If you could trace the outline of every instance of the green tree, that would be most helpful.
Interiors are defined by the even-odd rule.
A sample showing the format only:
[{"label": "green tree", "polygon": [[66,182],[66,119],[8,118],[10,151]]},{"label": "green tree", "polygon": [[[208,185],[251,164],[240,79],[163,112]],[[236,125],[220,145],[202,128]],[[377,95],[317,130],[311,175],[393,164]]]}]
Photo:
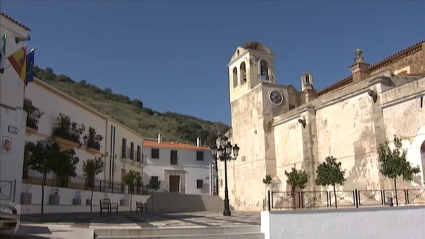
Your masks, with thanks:
[{"label": "green tree", "polygon": [[79,159],[75,154],[74,149],[62,150],[59,144],[55,142],[52,138],[46,138],[48,139],[43,139],[36,142],[31,142],[27,143],[27,149],[29,154],[28,161],[28,167],[32,170],[42,174],[42,181],[41,212],[42,216],[44,212],[44,186],[46,182],[47,175],[52,172],[53,172],[62,177],[68,177],[70,176],[75,177],[75,165],[78,163]]},{"label": "green tree", "polygon": [[381,174],[388,178],[393,180],[394,182],[395,196],[397,205],[398,205],[397,188],[396,179],[401,176],[404,181],[412,181],[414,175],[420,172],[419,166],[413,168],[407,160],[407,150],[402,148],[402,144],[401,139],[394,135],[394,145],[395,147],[392,151],[388,141],[378,146],[378,154],[379,156],[378,161],[381,165],[379,170]]},{"label": "green tree", "polygon": [[134,189],[136,185],[137,189],[140,185],[143,185],[142,178],[141,174],[140,173],[133,170],[131,170],[124,176],[123,180],[125,184],[129,187],[129,192],[132,194],[134,194]]},{"label": "green tree", "polygon": [[160,181],[158,180],[154,180],[152,177],[149,181],[149,184],[147,184],[147,188],[150,189],[151,189],[152,193],[151,197],[152,199],[152,212],[153,210],[153,204],[154,196],[153,192],[158,190],[159,188],[160,190]]},{"label": "green tree", "polygon": [[295,211],[295,190],[297,187],[301,189],[304,189],[307,185],[308,179],[309,177],[307,173],[303,170],[302,169],[298,170],[294,167],[291,170],[291,172],[287,172],[285,169],[285,174],[287,178],[286,183],[291,186],[291,194],[293,198],[293,205]]},{"label": "green tree", "polygon": [[90,209],[92,213],[93,201],[93,193],[95,186],[95,177],[102,172],[103,172],[105,164],[103,160],[103,157],[95,157],[94,159],[90,159],[84,162],[83,163],[83,173],[84,175],[87,179],[87,186],[92,189],[91,190],[91,205]]},{"label": "green tree", "polygon": [[316,171],[317,175],[317,177],[315,181],[316,185],[323,186],[328,186],[332,185],[335,199],[335,206],[337,209],[337,199],[335,185],[338,184],[343,185],[346,180],[345,177],[345,171],[341,169],[341,162],[337,162],[336,158],[332,156],[327,156],[329,157],[326,157],[325,161],[318,165],[318,167]]}]

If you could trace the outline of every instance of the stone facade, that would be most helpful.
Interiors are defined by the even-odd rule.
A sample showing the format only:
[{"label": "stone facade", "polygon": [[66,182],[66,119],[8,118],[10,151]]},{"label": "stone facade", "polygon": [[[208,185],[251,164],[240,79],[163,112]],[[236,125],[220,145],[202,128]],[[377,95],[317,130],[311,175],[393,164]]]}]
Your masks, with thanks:
[{"label": "stone facade", "polygon": [[[261,180],[269,173],[273,178],[272,189],[285,191],[289,190],[284,172],[294,167],[306,170],[310,177],[309,184],[305,190],[327,190],[314,185],[315,173],[318,164],[324,161],[327,156],[333,156],[339,160],[346,171],[347,182],[336,190],[373,189],[391,189],[394,185],[379,174],[377,146],[387,140],[391,141],[394,134],[402,138],[404,147],[408,148],[408,161],[425,169],[420,149],[425,139],[425,40],[401,51],[381,61],[371,65],[364,62],[361,50],[356,50],[356,60],[350,68],[352,75],[320,91],[315,91],[312,74],[306,73],[301,76],[302,92],[298,92],[292,85],[277,85],[274,73],[274,53],[262,44],[257,42],[249,42],[242,47],[238,47],[229,64],[229,79],[232,128],[228,135],[232,141],[240,146],[238,160],[228,163],[228,174],[229,196],[231,205],[240,210],[263,210],[266,189]],[[418,187],[423,185],[425,175],[421,172],[413,182],[397,182],[402,187]],[[224,197],[224,180],[219,180],[220,196]],[[224,175],[223,163],[219,163],[219,177],[222,179]],[[272,70],[264,70],[265,66]]]}]

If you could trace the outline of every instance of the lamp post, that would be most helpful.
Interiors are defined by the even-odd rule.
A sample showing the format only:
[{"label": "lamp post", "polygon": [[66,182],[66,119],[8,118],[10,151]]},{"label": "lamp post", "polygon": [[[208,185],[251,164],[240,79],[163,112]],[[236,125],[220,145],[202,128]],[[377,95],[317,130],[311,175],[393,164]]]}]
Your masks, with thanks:
[{"label": "lamp post", "polygon": [[[216,160],[218,159],[222,161],[224,161],[225,177],[225,192],[224,207],[223,216],[231,216],[231,214],[229,204],[228,192],[227,171],[227,161],[236,160],[237,157],[239,152],[239,148],[236,143],[234,146],[228,141],[228,137],[224,136],[225,135],[218,134],[218,139],[217,137],[218,145],[219,146],[215,145],[211,146],[211,149],[212,155]],[[232,155],[232,150],[233,152],[233,158]]]}]

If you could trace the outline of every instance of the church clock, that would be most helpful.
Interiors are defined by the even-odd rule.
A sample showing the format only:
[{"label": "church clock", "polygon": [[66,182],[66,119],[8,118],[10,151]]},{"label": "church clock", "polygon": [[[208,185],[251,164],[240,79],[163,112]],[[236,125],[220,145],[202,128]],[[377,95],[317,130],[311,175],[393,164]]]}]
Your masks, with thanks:
[{"label": "church clock", "polygon": [[277,104],[277,105],[282,103],[283,101],[283,97],[282,93],[276,90],[273,90],[270,94],[270,101],[275,104]]}]

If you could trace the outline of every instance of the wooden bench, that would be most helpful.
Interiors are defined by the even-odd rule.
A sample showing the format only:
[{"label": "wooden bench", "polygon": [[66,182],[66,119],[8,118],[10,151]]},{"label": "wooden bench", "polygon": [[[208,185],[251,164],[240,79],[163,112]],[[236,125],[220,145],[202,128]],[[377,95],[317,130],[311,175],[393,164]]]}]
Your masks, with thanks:
[{"label": "wooden bench", "polygon": [[103,200],[99,200],[100,202],[100,214],[102,214],[102,212],[104,209],[108,211],[106,212],[110,214],[112,211],[112,209],[115,209],[117,214],[118,212],[118,203],[111,203],[110,199],[108,198],[104,198]]},{"label": "wooden bench", "polygon": [[147,211],[147,203],[144,203],[136,201],[136,213],[140,208],[140,210],[142,213],[144,209],[146,213]]}]

